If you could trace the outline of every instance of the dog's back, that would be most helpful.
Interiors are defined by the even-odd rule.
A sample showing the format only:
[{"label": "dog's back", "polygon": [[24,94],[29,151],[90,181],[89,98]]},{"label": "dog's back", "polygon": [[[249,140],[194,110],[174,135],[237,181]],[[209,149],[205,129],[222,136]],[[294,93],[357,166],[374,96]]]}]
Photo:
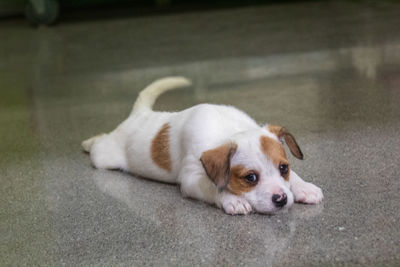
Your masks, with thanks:
[{"label": "dog's back", "polygon": [[246,130],[259,127],[249,116],[233,107],[220,105],[201,104],[179,112],[161,112],[153,111],[152,107],[158,96],[169,90],[188,86],[192,83],[184,77],[167,77],[154,82],[141,91],[134,105],[130,116],[124,121],[111,133],[98,135],[82,142],[83,149],[90,153],[92,163],[96,168],[109,169],[120,169],[161,181],[175,183],[185,154],[189,152],[200,158],[201,152],[219,143],[235,132]]}]

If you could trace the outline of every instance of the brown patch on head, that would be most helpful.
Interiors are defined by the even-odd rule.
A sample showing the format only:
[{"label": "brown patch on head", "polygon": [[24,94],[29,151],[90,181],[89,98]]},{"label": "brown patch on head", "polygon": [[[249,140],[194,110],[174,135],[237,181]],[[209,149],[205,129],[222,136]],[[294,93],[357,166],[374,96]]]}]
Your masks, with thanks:
[{"label": "brown patch on head", "polygon": [[[260,138],[261,148],[265,156],[272,161],[275,167],[279,170],[280,163],[281,164],[285,164],[289,165],[284,148],[283,147],[279,142],[267,136],[261,136]],[[285,181],[289,179],[289,171],[284,177]]]},{"label": "brown patch on head", "polygon": [[229,181],[230,165],[231,160],[237,148],[237,144],[230,142],[217,147],[218,148],[208,150],[202,153],[200,160],[205,170],[207,175],[213,183],[217,186],[218,190],[225,188]]},{"label": "brown patch on head", "polygon": [[279,136],[280,130],[281,132],[282,127],[277,125],[268,125],[268,129],[269,131],[277,136]]},{"label": "brown patch on head", "polygon": [[250,174],[253,173],[259,176],[258,172],[245,168],[243,165],[236,165],[231,168],[230,173],[230,177],[229,181],[228,188],[231,192],[237,195],[251,191],[257,184],[257,182],[253,183],[246,182],[245,177]]},{"label": "brown patch on head", "polygon": [[167,123],[165,123],[154,138],[152,142],[151,149],[151,157],[157,166],[169,172],[171,172],[172,168],[172,164],[170,154],[169,141],[170,137],[169,135],[170,129],[170,125]]},{"label": "brown patch on head", "polygon": [[291,152],[295,157],[299,159],[303,159],[304,158],[303,154],[294,137],[294,136],[283,127],[276,125],[268,125],[268,130],[272,133],[276,135],[281,142],[285,141]]}]

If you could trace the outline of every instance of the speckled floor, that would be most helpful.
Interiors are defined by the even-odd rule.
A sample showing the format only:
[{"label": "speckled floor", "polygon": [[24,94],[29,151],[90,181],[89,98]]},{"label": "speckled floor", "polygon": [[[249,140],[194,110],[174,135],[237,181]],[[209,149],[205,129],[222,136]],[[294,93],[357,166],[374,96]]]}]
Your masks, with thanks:
[{"label": "speckled floor", "polygon": [[[303,266],[332,264],[383,265],[400,265],[400,30],[400,6],[394,2],[336,2],[332,1],[266,5],[159,15],[137,16],[100,20],[66,20],[55,27],[34,29],[18,19],[0,21],[0,266],[38,265],[42,266],[111,265],[252,265]],[[87,137],[112,129],[127,116],[138,92],[153,79],[172,74],[183,75],[193,79],[195,87],[162,95],[156,105],[158,110],[179,110],[201,102],[231,104],[244,110],[258,121],[284,125],[295,135],[305,155],[305,161],[297,161],[291,156],[293,167],[303,178],[322,187],[325,195],[324,203],[318,206],[294,205],[288,213],[273,215],[230,216],[207,204],[182,198],[177,187],[141,179],[116,171],[101,171],[91,168],[88,156],[81,151],[80,142]]]}]

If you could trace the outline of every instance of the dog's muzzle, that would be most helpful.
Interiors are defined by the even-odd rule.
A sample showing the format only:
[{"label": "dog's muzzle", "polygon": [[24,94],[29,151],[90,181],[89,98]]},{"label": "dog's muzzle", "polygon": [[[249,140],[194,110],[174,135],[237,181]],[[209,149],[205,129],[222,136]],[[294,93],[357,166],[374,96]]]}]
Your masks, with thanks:
[{"label": "dog's muzzle", "polygon": [[287,197],[286,193],[283,193],[279,194],[274,194],[272,197],[272,201],[276,207],[280,208],[286,205],[287,203]]}]

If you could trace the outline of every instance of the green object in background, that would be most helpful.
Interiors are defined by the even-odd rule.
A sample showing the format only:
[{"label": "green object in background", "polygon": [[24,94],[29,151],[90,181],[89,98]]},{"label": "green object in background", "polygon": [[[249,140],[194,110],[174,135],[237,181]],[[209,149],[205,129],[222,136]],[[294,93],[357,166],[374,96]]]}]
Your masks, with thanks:
[{"label": "green object in background", "polygon": [[[25,14],[27,18],[32,25],[36,25],[43,24],[50,25],[56,22],[59,16],[61,6],[62,7],[74,7],[102,5],[114,3],[113,4],[131,3],[136,1],[132,0],[26,0]],[[167,5],[171,0],[156,0],[159,6],[163,6]]]},{"label": "green object in background", "polygon": [[49,25],[54,23],[58,17],[59,13],[59,4],[58,0],[31,0],[26,4],[25,12],[26,16],[30,23],[34,25],[43,24]]}]

